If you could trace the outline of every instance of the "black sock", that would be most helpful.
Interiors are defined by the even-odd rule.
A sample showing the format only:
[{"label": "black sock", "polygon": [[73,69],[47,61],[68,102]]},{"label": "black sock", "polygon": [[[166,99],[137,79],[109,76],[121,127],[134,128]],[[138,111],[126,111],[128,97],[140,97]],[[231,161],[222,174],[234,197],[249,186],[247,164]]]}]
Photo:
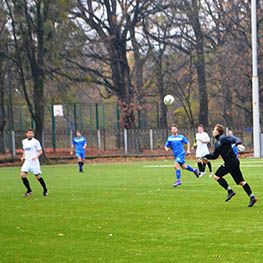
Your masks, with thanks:
[{"label": "black sock", "polygon": [[210,160],[207,164],[209,169],[210,174],[212,171],[212,166]]},{"label": "black sock", "polygon": [[232,192],[232,190],[229,186],[227,182],[224,178],[221,178],[216,181],[223,187],[223,188],[229,192]]},{"label": "black sock", "polygon": [[43,178],[41,176],[38,180],[43,188],[44,191],[47,191],[46,185]]},{"label": "black sock", "polygon": [[24,184],[27,190],[27,192],[32,192],[32,190],[29,183],[28,179],[26,177],[22,177],[23,184]]},{"label": "black sock", "polygon": [[246,183],[247,184],[243,185],[243,188],[245,192],[246,192],[249,197],[250,197],[252,196],[252,192],[250,186]]},{"label": "black sock", "polygon": [[203,170],[203,164],[200,162],[198,162],[198,168],[201,173]]},{"label": "black sock", "polygon": [[203,163],[203,172],[205,172],[206,164],[207,163]]},{"label": "black sock", "polygon": [[84,163],[81,161],[82,162],[78,162],[80,171],[82,171]]}]

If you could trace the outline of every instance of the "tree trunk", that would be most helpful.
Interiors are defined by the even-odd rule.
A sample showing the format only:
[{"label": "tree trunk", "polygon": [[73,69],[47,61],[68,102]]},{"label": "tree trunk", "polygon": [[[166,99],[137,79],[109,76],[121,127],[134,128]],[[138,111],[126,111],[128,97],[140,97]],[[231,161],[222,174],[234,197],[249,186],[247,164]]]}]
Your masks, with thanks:
[{"label": "tree trunk", "polygon": [[36,76],[34,86],[34,109],[35,111],[33,117],[36,126],[35,131],[35,136],[41,143],[42,146],[42,137],[44,126],[44,115],[45,111],[44,102],[44,85],[43,76]]},{"label": "tree trunk", "polygon": [[160,128],[165,129],[168,127],[167,118],[167,106],[163,103],[163,99],[166,94],[165,93],[164,81],[163,72],[163,67],[162,54],[160,54],[158,55],[158,59],[157,68],[158,66],[157,75],[157,84],[159,93],[160,101]]},{"label": "tree trunk", "polygon": [[189,16],[192,27],[193,28],[196,40],[195,48],[196,52],[196,58],[194,62],[195,67],[197,72],[198,83],[199,89],[199,123],[203,124],[206,127],[208,127],[208,101],[206,81],[205,59],[204,46],[204,36],[201,27],[199,15],[199,11],[198,4],[197,0],[192,0],[193,5],[193,9],[191,11]]},{"label": "tree trunk", "polygon": [[4,130],[6,122],[5,116],[4,99],[4,74],[2,64],[1,66],[2,62],[0,65],[0,101],[0,151],[1,153],[5,152],[4,141]]},{"label": "tree trunk", "polygon": [[206,127],[208,127],[208,100],[206,82],[205,66],[204,59],[204,55],[203,51],[199,50],[197,56],[197,62],[196,60],[195,65],[197,72],[198,81],[199,91],[199,123],[203,124]]},{"label": "tree trunk", "polygon": [[108,46],[108,51],[110,55],[110,64],[112,75],[112,80],[115,87],[117,91],[120,102],[121,114],[121,119],[120,121],[123,128],[130,129],[135,127],[134,104],[133,102],[134,98],[134,92],[131,81],[130,73],[130,69],[128,63],[126,52],[126,42],[117,36],[114,40],[112,40]]},{"label": "tree trunk", "polygon": [[225,71],[225,67],[223,61],[220,60],[219,64],[220,70],[220,76],[221,88],[223,96],[223,116],[225,120],[225,124],[227,127],[231,127],[233,126],[232,101],[232,94],[231,92],[228,84],[226,78],[227,75]]}]

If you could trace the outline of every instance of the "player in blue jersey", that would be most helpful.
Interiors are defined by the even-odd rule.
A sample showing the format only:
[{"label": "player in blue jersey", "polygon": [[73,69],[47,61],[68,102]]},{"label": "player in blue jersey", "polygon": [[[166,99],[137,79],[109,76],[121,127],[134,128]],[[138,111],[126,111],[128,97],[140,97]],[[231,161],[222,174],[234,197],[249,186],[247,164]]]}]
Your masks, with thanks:
[{"label": "player in blue jersey", "polygon": [[76,137],[73,138],[72,143],[71,150],[70,154],[73,155],[73,151],[75,148],[75,153],[78,160],[79,170],[79,172],[83,172],[84,161],[85,157],[85,150],[87,146],[86,140],[84,136],[83,137],[81,133],[78,129],[78,131],[76,131]]},{"label": "player in blue jersey", "polygon": [[173,152],[175,160],[176,180],[176,181],[173,185],[173,187],[176,187],[182,184],[181,183],[180,177],[181,179],[181,172],[180,167],[189,171],[193,172],[196,176],[197,178],[199,177],[199,173],[198,169],[194,169],[190,166],[185,163],[185,155],[186,153],[184,147],[185,143],[187,146],[187,154],[190,154],[190,144],[187,139],[187,138],[180,134],[178,134],[178,130],[175,124],[171,125],[171,133],[172,133],[168,138],[165,144],[165,148],[167,152],[170,148]]}]

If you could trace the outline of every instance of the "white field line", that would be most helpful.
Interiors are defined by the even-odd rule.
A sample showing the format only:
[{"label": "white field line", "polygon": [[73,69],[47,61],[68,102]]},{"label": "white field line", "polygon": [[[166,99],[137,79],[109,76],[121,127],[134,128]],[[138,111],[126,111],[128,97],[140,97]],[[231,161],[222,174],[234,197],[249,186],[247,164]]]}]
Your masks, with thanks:
[{"label": "white field line", "polygon": [[[170,165],[151,165],[143,166],[143,168],[165,168],[174,167],[174,164]],[[241,168],[244,167],[259,167],[257,168],[262,167],[263,169],[263,163],[259,164],[241,164]],[[219,164],[213,164],[215,167],[215,165],[217,166],[221,165],[221,163]]]}]

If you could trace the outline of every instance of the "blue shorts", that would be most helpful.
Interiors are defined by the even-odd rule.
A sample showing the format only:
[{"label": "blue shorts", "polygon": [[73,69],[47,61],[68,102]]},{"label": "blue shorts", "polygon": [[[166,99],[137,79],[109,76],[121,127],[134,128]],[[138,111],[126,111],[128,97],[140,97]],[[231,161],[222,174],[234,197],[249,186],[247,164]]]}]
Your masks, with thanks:
[{"label": "blue shorts", "polygon": [[183,154],[174,155],[175,161],[181,165],[183,165],[185,162],[185,153],[181,153]]},{"label": "blue shorts", "polygon": [[76,151],[76,157],[79,157],[83,159],[85,158],[85,151]]}]

